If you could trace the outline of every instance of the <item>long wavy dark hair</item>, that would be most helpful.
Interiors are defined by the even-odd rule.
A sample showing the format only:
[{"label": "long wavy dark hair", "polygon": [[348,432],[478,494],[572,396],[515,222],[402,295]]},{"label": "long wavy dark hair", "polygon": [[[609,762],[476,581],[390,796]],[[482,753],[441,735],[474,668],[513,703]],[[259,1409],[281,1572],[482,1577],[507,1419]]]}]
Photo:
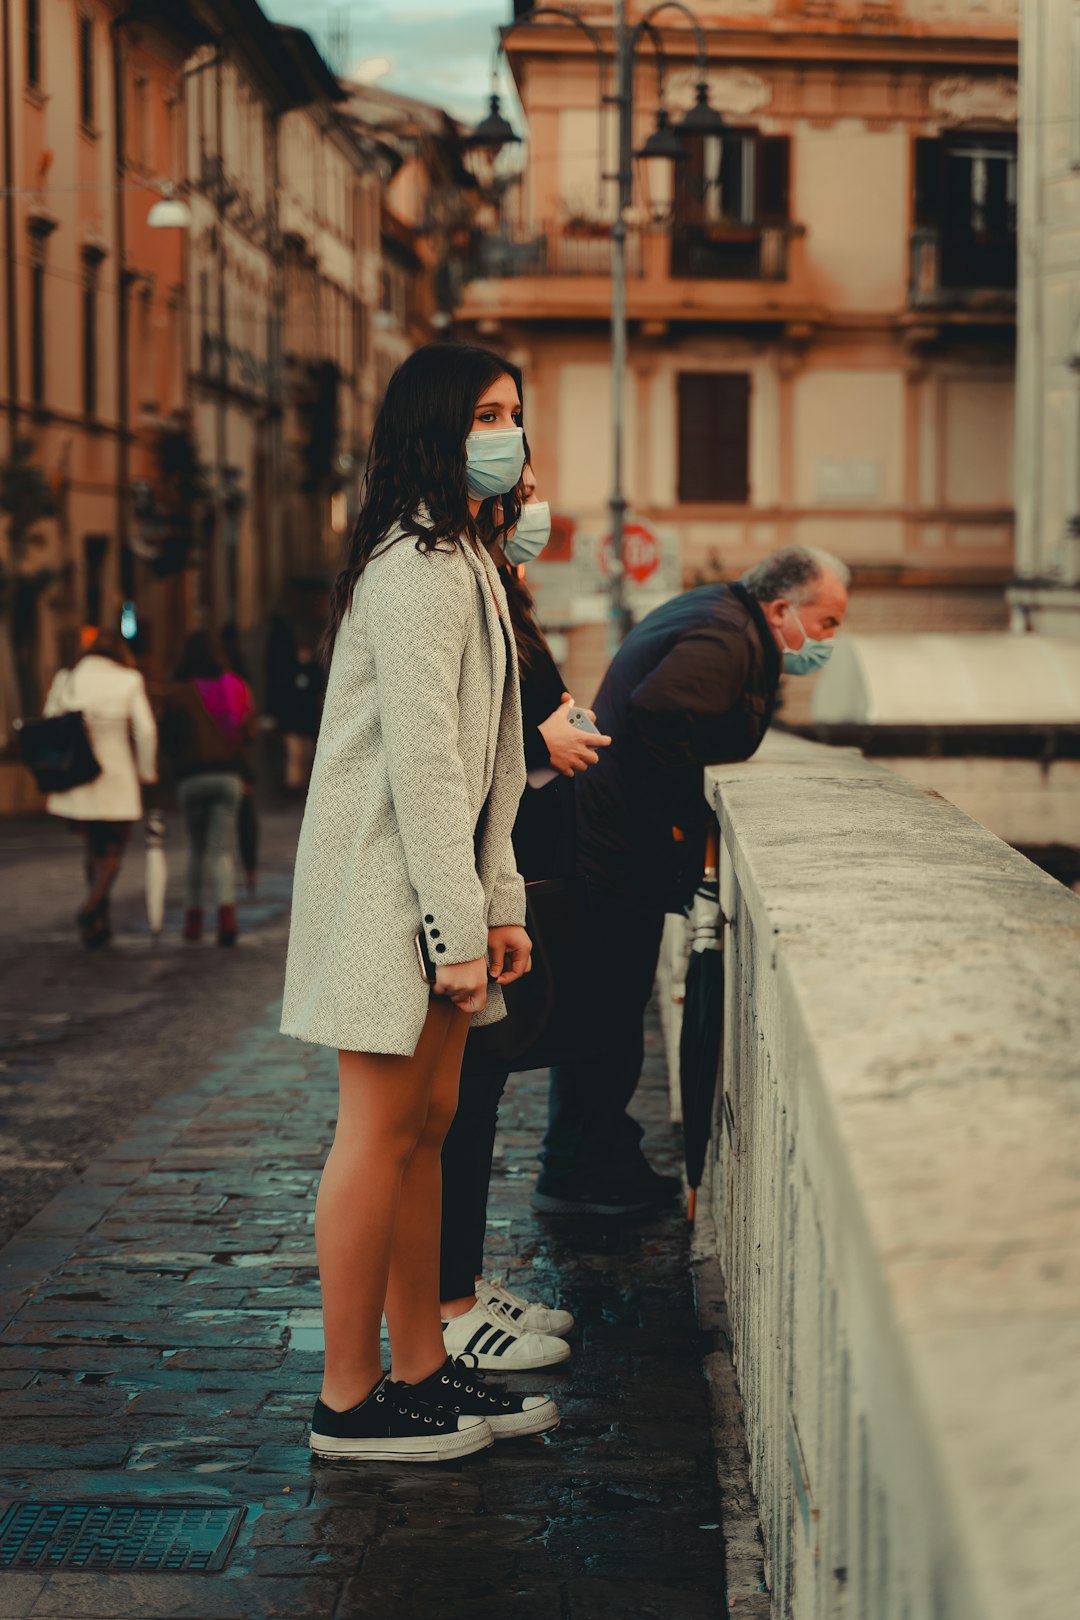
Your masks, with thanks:
[{"label": "long wavy dark hair", "polygon": [[536,616],[536,605],[530,589],[518,567],[506,563],[500,570],[514,632],[519,668],[523,674],[531,673],[539,658],[546,656],[551,659],[550,648]]},{"label": "long wavy dark hair", "polygon": [[[523,399],[521,370],[494,351],[472,346],[441,343],[428,345],[411,354],[392,375],[374,427],[357,520],[350,541],[346,561],[332,588],[328,625],[320,649],[328,663],[340,625],[349,611],[356,585],[369,561],[380,552],[393,525],[401,525],[403,539],[412,535],[420,551],[471,544],[474,548],[501,538],[517,522],[521,504],[518,490],[485,502],[474,521],[468,505],[465,440],[473,428],[476,402],[500,376],[510,375]],[[419,507],[426,507],[426,522],[417,515]]]}]

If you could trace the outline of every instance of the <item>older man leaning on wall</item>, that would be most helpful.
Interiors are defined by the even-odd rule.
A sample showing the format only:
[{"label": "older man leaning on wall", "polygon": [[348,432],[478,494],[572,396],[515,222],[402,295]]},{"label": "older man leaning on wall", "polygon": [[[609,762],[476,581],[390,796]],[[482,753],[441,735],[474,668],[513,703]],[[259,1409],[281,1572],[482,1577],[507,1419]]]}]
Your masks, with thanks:
[{"label": "older man leaning on wall", "polygon": [[813,548],[791,547],[772,553],[734,584],[712,584],[687,592],[658,608],[635,627],[612,662],[595,701],[597,725],[614,740],[577,787],[578,867],[589,883],[588,982],[581,986],[581,1022],[574,1058],[552,1069],[549,1126],[533,1203],[542,1213],[619,1215],[639,1212],[678,1194],[680,1182],[654,1173],[640,1150],[642,1129],[627,1112],[643,1063],[643,1017],[654,983],[665,912],[683,909],[701,875],[708,815],[701,774],[706,766],[745,760],[756,751],[772,719],[781,672],[808,675],[823,666],[847,609],[848,570],[839,560]]}]

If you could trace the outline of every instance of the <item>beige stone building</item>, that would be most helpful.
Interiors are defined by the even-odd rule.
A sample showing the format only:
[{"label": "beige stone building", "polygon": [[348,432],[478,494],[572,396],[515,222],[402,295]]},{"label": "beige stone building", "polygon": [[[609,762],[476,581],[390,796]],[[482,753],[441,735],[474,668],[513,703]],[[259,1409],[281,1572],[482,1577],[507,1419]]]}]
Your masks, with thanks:
[{"label": "beige stone building", "polygon": [[128,5],[97,0],[31,0],[6,9],[0,56],[4,116],[0,120],[0,419],[0,459],[9,464],[17,448],[30,475],[43,481],[51,511],[35,498],[34,546],[19,547],[8,521],[0,520],[0,577],[6,610],[0,618],[0,810],[29,804],[26,776],[9,762],[12,722],[20,713],[33,712],[56,666],[71,657],[84,629],[118,621],[123,601],[142,595],[149,623],[174,605],[148,564],[135,511],[135,488],[152,476],[154,436],[184,405],[184,248],[180,232],[152,229],[148,219],[168,183],[180,184],[184,175],[182,71],[185,60],[208,34],[187,0]]},{"label": "beige stone building", "polygon": [[[221,19],[221,36],[193,57],[186,70],[189,197],[192,219],[187,241],[190,318],[188,359],[192,411],[200,453],[209,473],[211,495],[195,572],[200,617],[215,625],[232,620],[245,628],[255,623],[283,577],[281,508],[283,379],[279,121],[299,96],[298,73],[285,44],[257,7],[238,0]],[[229,26],[233,11],[245,13],[246,30]]]},{"label": "beige stone building", "polygon": [[1043,0],[1022,6],[1020,106],[1020,264],[1018,323],[1016,500],[1017,516],[1016,572],[1021,582],[1010,594],[1018,627],[1080,638],[1080,233],[1080,7],[1075,0]]},{"label": "beige stone building", "polygon": [[312,585],[317,593],[353,510],[375,400],[369,312],[377,281],[378,238],[370,226],[377,207],[378,169],[342,114],[344,93],[305,32],[271,25],[254,0],[200,1],[218,20],[213,43],[186,66],[191,223],[188,268],[190,307],[189,383],[197,440],[211,489],[195,580],[199,615],[210,624],[235,623],[254,670],[262,670],[261,636],[269,615],[280,608],[293,619],[306,617]]},{"label": "beige stone building", "polygon": [[[694,8],[706,30],[709,97],[730,128],[723,144],[695,139],[671,189],[636,198],[628,244],[630,340],[625,451],[630,515],[659,551],[654,573],[627,587],[635,612],[700,579],[734,575],[774,545],[795,541],[830,546],[856,568],[855,627],[992,628],[1005,624],[1004,588],[1013,571],[1013,490],[1017,21],[1015,0],[893,0],[876,6],[821,0],[701,0]],[[614,134],[610,114],[598,115],[597,62],[586,38],[571,24],[548,18],[506,34],[506,48],[528,121],[529,149],[519,218],[480,244],[457,314],[464,329],[503,347],[527,369],[527,426],[542,487],[560,518],[555,547],[532,572],[546,623],[569,636],[568,678],[587,697],[603,664],[610,399],[608,243]],[[660,18],[667,107],[675,123],[695,98],[694,37],[675,12]],[[653,129],[657,101],[655,60],[644,48],[635,77],[636,145]],[[577,8],[610,47],[611,5]]]},{"label": "beige stone building", "polygon": [[[256,677],[261,674],[260,633],[272,609],[293,607],[294,586],[310,579],[319,594],[354,507],[379,384],[371,317],[382,296],[380,210],[393,165],[341,112],[345,95],[305,33],[272,25],[254,0],[19,0],[0,46],[5,111],[0,123],[0,416],[0,462],[29,446],[28,477],[38,480],[39,544],[14,557],[10,524],[0,523],[0,810],[32,805],[27,775],[12,761],[12,721],[35,708],[53,672],[97,626],[124,624],[155,668],[167,668],[191,625],[236,623]],[[152,216],[169,194],[176,202],[166,229]]]},{"label": "beige stone building", "polygon": [[376,404],[376,368],[372,345],[372,312],[378,300],[380,267],[379,220],[382,190],[378,151],[356,131],[345,111],[348,96],[328,70],[308,35],[292,28],[280,31],[312,92],[309,102],[286,113],[281,122],[281,192],[279,203],[284,279],[284,399],[283,538],[285,579],[321,578],[334,566],[355,510]]},{"label": "beige stone building", "polygon": [[393,371],[417,346],[447,332],[460,283],[463,260],[478,202],[475,186],[463,163],[463,129],[441,108],[375,85],[350,85],[346,111],[357,131],[377,147],[384,183],[379,221],[381,244],[378,298],[371,317],[377,394],[380,400]]}]

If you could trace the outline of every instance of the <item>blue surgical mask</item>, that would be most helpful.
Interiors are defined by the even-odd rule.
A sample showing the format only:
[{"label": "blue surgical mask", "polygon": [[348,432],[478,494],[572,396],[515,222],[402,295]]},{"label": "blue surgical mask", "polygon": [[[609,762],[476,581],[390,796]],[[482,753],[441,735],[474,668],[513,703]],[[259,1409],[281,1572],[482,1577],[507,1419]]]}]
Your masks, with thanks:
[{"label": "blue surgical mask", "polygon": [[465,441],[468,491],[474,498],[482,499],[507,493],[516,487],[521,477],[525,461],[524,435],[520,427],[497,429],[470,433]]},{"label": "blue surgical mask", "polygon": [[551,530],[550,506],[548,502],[531,502],[522,506],[518,522],[508,538],[503,542],[503,552],[507,562],[514,566],[528,563],[538,557],[547,545]]},{"label": "blue surgical mask", "polygon": [[785,645],[782,656],[783,668],[785,672],[796,676],[813,674],[822,669],[832,655],[833,647],[833,640],[816,640],[808,636],[793,606],[790,611],[805,638],[802,646],[797,649],[790,649]]}]

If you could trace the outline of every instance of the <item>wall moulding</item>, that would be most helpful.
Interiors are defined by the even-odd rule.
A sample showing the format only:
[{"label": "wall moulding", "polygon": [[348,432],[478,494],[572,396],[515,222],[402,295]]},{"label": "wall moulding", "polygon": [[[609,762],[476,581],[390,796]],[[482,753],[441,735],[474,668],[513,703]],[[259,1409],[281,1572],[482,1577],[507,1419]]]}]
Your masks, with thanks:
[{"label": "wall moulding", "polygon": [[[773,88],[768,80],[745,69],[708,69],[706,77],[711,104],[722,113],[744,117],[760,111],[772,104]],[[666,82],[667,100],[671,108],[681,111],[688,110],[696,100],[697,73],[695,69],[680,69],[668,75]]]},{"label": "wall moulding", "polygon": [[1018,117],[1018,86],[1016,80],[1002,76],[983,79],[960,75],[937,81],[930,87],[929,102],[931,111],[945,125],[985,121],[1015,125]]},{"label": "wall moulding", "polygon": [[[1017,81],[1003,73],[989,77],[957,75],[932,79],[924,68],[912,63],[900,67],[866,63],[848,75],[814,66],[792,68],[790,64],[760,73],[744,68],[711,67],[706,76],[711,104],[727,117],[738,120],[763,115],[776,120],[807,119],[814,128],[827,128],[841,118],[855,118],[872,128],[895,127],[896,123],[933,121],[943,127],[982,122],[1012,127],[1017,123]],[[697,78],[695,68],[681,67],[667,75],[667,98],[673,113],[681,113],[694,104]],[[578,104],[574,86],[564,87],[561,105]]]}]

